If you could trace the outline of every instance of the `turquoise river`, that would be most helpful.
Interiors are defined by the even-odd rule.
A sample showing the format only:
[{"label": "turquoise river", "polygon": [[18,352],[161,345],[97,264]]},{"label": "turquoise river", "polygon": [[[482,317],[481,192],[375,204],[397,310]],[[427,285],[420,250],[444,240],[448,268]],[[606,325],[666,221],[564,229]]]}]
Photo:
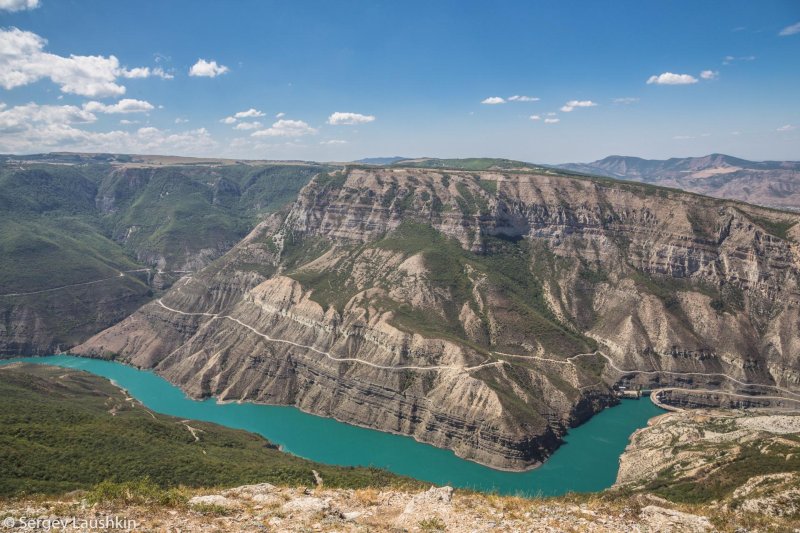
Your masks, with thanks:
[{"label": "turquoise river", "polygon": [[111,380],[153,411],[173,416],[211,422],[256,433],[281,446],[283,450],[308,459],[329,464],[375,466],[433,483],[510,494],[539,495],[559,495],[570,491],[581,492],[599,491],[612,485],[616,478],[619,458],[632,432],[646,425],[649,418],[664,413],[647,399],[622,401],[620,405],[603,411],[579,427],[570,430],[563,445],[541,467],[525,472],[508,472],[495,470],[457,457],[453,452],[417,442],[411,438],[353,426],[330,419],[307,414],[293,407],[240,403],[218,403],[213,399],[198,401],[190,399],[177,387],[152,372],[139,370],[119,363],[60,355],[55,356],[2,360],[0,364],[21,361],[83,370]]}]

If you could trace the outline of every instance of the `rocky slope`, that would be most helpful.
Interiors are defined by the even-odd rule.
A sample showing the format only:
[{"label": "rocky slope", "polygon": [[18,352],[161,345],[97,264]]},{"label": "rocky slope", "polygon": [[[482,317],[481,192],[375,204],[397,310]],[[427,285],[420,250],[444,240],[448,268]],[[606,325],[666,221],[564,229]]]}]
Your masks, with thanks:
[{"label": "rocky slope", "polygon": [[785,209],[800,210],[800,162],[786,161],[753,162],[721,154],[712,154],[704,157],[674,158],[666,160],[648,160],[635,157],[611,156],[595,162],[560,165],[560,168],[586,173],[628,180],[640,181],[657,185],[676,188],[721,198],[735,199],[751,203]]},{"label": "rocky slope", "polygon": [[797,519],[800,514],[800,416],[797,411],[786,411],[780,414],[754,411],[726,411],[702,409],[669,414],[652,419],[648,426],[633,434],[629,445],[621,458],[616,486],[630,490],[645,491],[675,502],[709,505],[713,502],[726,509]]},{"label": "rocky slope", "polygon": [[552,453],[566,429],[614,401],[612,383],[720,389],[742,394],[800,395],[797,338],[800,216],[641,185],[563,176],[555,172],[515,171],[468,172],[442,169],[355,167],[314,178],[287,212],[271,217],[217,262],[177,284],[159,301],[146,305],[129,318],[74,349],[74,353],[115,358],[159,372],[192,395],[296,405],[311,412],[378,429],[404,433],[494,467],[516,469],[534,466]]}]

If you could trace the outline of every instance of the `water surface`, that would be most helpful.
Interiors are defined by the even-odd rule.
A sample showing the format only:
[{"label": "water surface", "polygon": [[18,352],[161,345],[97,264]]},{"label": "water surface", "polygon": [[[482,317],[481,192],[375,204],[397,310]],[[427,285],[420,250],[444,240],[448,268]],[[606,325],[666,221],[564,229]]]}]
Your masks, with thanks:
[{"label": "water surface", "polygon": [[578,428],[570,430],[565,443],[539,468],[525,472],[503,472],[458,458],[453,452],[417,442],[411,438],[353,426],[330,419],[305,413],[294,407],[261,405],[249,403],[218,403],[213,399],[198,401],[190,399],[176,386],[150,371],[142,371],[120,363],[60,355],[55,356],[2,360],[0,364],[23,362],[52,365],[83,370],[112,380],[153,411],[178,417],[206,421],[259,434],[293,454],[322,463],[352,466],[374,466],[433,483],[509,494],[540,495],[559,495],[570,491],[583,492],[599,491],[612,485],[617,475],[619,458],[632,432],[646,425],[648,419],[664,412],[647,399],[622,401],[620,405],[603,411]]}]

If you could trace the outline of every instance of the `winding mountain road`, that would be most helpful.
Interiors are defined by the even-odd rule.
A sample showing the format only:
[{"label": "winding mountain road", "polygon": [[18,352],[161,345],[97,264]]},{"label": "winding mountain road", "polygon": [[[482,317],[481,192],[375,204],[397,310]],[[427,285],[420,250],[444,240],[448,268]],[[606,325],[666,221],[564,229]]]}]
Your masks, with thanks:
[{"label": "winding mountain road", "polygon": [[[473,366],[444,365],[426,366],[408,365],[394,366],[382,365],[361,359],[345,357],[337,357],[327,352],[314,347],[283,339],[277,339],[261,332],[249,325],[232,316],[203,312],[187,313],[168,306],[160,299],[156,302],[166,310],[185,316],[201,316],[213,319],[227,319],[236,323],[268,341],[287,344],[317,353],[337,362],[350,362],[362,364],[375,368],[394,371],[403,370],[425,371],[456,370],[467,372],[487,367],[498,366],[512,363],[502,360],[491,362],[486,362]],[[800,393],[772,385],[745,382],[722,373],[684,372],[636,370],[628,370],[618,367],[608,355],[599,350],[594,352],[590,352],[573,355],[563,360],[531,355],[518,355],[495,351],[490,353],[507,357],[534,360],[564,365],[575,365],[574,360],[578,358],[593,355],[601,355],[608,363],[610,368],[621,374],[640,374],[647,375],[664,374],[680,376],[691,376],[720,377],[743,386],[758,387],[772,389],[800,399]],[[701,393],[705,391],[734,396],[800,401],[782,396],[750,396],[722,391],[714,391],[703,389],[689,389],[673,387],[667,387],[659,390],[678,390]]]},{"label": "winding mountain road", "polygon": [[451,370],[458,370],[467,372],[487,367],[496,366],[506,364],[504,361],[498,361],[471,366],[447,365],[425,366],[408,365],[392,366],[382,365],[361,359],[346,357],[337,357],[332,355],[328,352],[318,349],[312,346],[306,345],[283,339],[274,338],[257,330],[251,326],[230,315],[225,315],[210,313],[199,312],[195,313],[187,313],[170,307],[165,304],[160,299],[156,301],[162,308],[175,313],[186,316],[201,316],[208,317],[212,319],[227,319],[236,323],[268,341],[287,344],[314,352],[324,356],[331,360],[338,362],[351,362],[363,364],[375,368],[389,370],[405,370],[428,371]]}]

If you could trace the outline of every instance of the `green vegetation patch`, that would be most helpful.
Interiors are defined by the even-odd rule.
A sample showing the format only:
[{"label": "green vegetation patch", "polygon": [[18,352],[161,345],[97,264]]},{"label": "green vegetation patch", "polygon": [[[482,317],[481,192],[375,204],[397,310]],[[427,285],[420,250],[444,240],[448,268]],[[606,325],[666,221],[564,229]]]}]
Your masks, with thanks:
[{"label": "green vegetation patch", "polygon": [[690,503],[703,504],[729,496],[752,477],[787,472],[800,472],[800,458],[793,447],[770,445],[765,452],[759,442],[743,445],[737,456],[720,467],[696,474],[690,479],[678,476],[671,470],[660,471],[657,478],[643,488],[676,503]]},{"label": "green vegetation patch", "polygon": [[789,236],[788,234],[789,230],[797,224],[797,220],[773,220],[761,217],[751,215],[747,215],[751,220],[764,229],[770,234],[785,240],[789,240]]},{"label": "green vegetation patch", "polygon": [[[99,501],[133,499],[135,503],[168,503],[180,497],[166,489],[182,485],[192,487],[232,486],[264,482],[290,486],[315,484],[312,469],[317,470],[329,487],[359,487],[396,485],[419,486],[416,482],[379,469],[328,466],[285,454],[260,436],[204,422],[188,421],[153,413],[137,403],[127,401],[122,391],[106,380],[83,372],[41,365],[16,365],[0,367],[0,472],[0,496],[37,493],[54,494],[77,489],[93,489],[89,496]],[[194,429],[197,441],[187,425]]]}]

